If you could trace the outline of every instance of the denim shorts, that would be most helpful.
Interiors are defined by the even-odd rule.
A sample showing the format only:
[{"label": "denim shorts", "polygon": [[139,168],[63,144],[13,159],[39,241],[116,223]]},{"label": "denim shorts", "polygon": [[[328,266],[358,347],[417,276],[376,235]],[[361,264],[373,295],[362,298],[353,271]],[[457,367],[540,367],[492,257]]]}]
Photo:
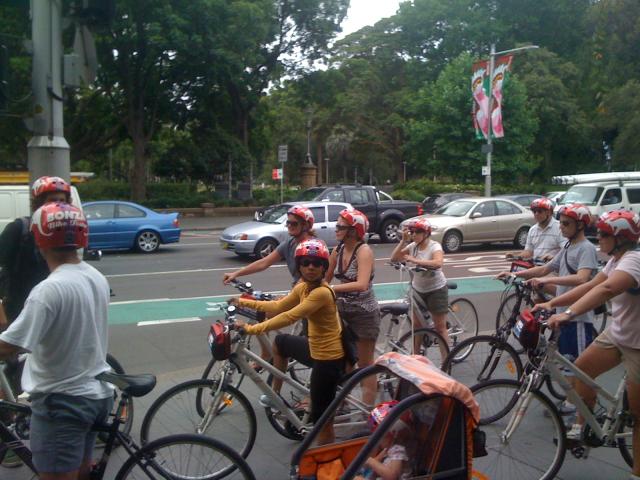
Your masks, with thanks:
[{"label": "denim shorts", "polygon": [[93,449],[97,433],[91,430],[93,424],[105,422],[113,405],[114,397],[96,400],[83,397],[55,393],[43,394],[36,394],[31,396],[32,412],[30,430],[31,447],[35,468],[42,473],[65,473],[78,470],[84,461],[92,459]]}]

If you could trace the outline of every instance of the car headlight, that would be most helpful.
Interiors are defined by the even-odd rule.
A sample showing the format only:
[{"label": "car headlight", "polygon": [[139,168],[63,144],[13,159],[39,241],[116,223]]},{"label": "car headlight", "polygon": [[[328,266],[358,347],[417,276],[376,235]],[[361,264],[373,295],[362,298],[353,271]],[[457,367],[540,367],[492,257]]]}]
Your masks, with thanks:
[{"label": "car headlight", "polygon": [[239,233],[241,234],[237,234],[233,237],[234,239],[235,240],[247,240],[248,238],[248,234],[244,233]]}]

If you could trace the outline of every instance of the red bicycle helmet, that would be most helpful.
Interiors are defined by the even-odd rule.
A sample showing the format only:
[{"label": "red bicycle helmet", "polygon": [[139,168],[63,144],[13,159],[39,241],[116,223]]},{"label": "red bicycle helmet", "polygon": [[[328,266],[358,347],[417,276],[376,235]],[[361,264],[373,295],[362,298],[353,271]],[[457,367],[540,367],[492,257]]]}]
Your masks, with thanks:
[{"label": "red bicycle helmet", "polygon": [[531,210],[536,209],[545,209],[551,211],[552,213],[555,206],[555,203],[551,199],[543,197],[544,198],[537,198],[532,201],[530,205]]},{"label": "red bicycle helmet", "polygon": [[71,193],[71,186],[63,179],[56,176],[44,176],[35,180],[31,189],[33,198],[36,198],[47,193],[58,192],[62,192],[68,195]]},{"label": "red bicycle helmet", "polygon": [[425,231],[427,235],[431,235],[432,231],[432,228],[430,223],[427,219],[427,218],[422,217],[424,218],[419,218],[414,221],[410,228],[414,229],[415,230],[421,230]]},{"label": "red bicycle helmet", "polygon": [[304,206],[300,205],[296,205],[292,207],[287,211],[287,215],[293,215],[308,223],[309,229],[313,228],[314,221],[314,217],[312,211],[308,208]]},{"label": "red bicycle helmet", "polygon": [[351,210],[347,209],[343,209],[339,214],[351,227],[355,228],[357,236],[360,239],[364,238],[369,229],[369,222],[367,216],[363,213],[359,211],[354,209]]},{"label": "red bicycle helmet", "polygon": [[559,215],[564,215],[577,221],[584,223],[587,227],[591,222],[591,214],[589,209],[585,205],[577,203],[570,204],[561,206],[558,212]]},{"label": "red bicycle helmet", "polygon": [[614,236],[622,236],[634,243],[640,239],[640,216],[632,211],[620,209],[607,212],[601,215],[596,225],[597,230],[607,233]]},{"label": "red bicycle helmet", "polygon": [[330,256],[329,251],[326,245],[322,240],[316,239],[310,239],[302,242],[297,246],[295,252],[295,256],[296,260],[302,257],[310,257],[319,258],[328,261]]},{"label": "red bicycle helmet", "polygon": [[[390,400],[392,401],[383,402],[374,407],[370,414],[368,422],[369,427],[372,432],[376,430],[378,426],[382,423],[389,413],[391,409],[397,405],[400,402],[396,400]],[[409,425],[411,422],[411,412],[407,410],[401,414],[399,418],[406,424]]]},{"label": "red bicycle helmet", "polygon": [[31,230],[34,235],[36,245],[42,249],[62,248],[66,247],[81,248],[86,248],[88,244],[88,226],[85,218],[82,212],[76,207],[66,203],[60,202],[50,202],[37,209],[32,218]]}]

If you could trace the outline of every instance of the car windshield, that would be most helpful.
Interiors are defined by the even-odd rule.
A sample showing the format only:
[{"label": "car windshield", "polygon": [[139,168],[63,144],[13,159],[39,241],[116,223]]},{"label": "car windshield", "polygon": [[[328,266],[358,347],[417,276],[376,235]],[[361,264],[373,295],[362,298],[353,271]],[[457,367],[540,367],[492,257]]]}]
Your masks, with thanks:
[{"label": "car windshield", "polygon": [[465,215],[476,203],[472,201],[458,200],[450,203],[439,209],[436,213],[442,215],[446,215],[460,217]]},{"label": "car windshield", "polygon": [[566,193],[561,203],[563,204],[576,203],[581,203],[585,205],[596,205],[604,189],[603,187],[578,185],[570,188]]},{"label": "car windshield", "polygon": [[298,195],[297,200],[302,201],[309,201],[313,200],[325,190],[324,188],[310,188],[303,191]]},{"label": "car windshield", "polygon": [[280,205],[272,206],[265,209],[261,217],[258,221],[264,223],[276,224],[277,223],[283,223],[287,212],[292,205],[282,204]]}]

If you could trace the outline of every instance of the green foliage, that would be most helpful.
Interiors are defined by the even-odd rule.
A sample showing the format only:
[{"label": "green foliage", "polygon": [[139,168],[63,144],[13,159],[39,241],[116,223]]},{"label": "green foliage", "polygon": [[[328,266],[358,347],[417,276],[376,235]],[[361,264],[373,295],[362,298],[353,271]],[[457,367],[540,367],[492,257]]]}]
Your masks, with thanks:
[{"label": "green foliage", "polygon": [[[280,188],[274,187],[266,187],[259,189],[254,189],[253,192],[254,204],[266,206],[280,203]],[[289,201],[293,200],[299,195],[300,190],[286,187],[283,192],[283,201]]]}]

